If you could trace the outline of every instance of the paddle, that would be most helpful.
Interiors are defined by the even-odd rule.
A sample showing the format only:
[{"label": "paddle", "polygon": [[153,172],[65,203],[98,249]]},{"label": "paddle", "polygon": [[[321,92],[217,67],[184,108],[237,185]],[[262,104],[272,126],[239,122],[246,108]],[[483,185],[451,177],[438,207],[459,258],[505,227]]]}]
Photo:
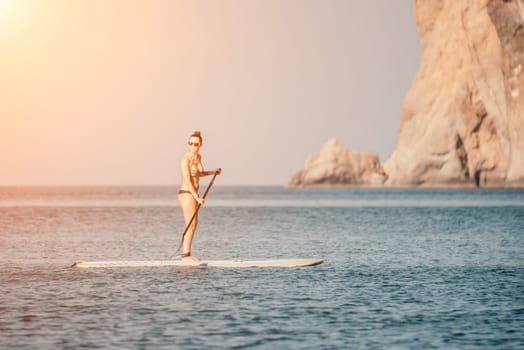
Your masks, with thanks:
[{"label": "paddle", "polygon": [[[191,219],[187,225],[182,235],[181,241],[177,249],[177,251],[179,251],[183,244],[184,238],[191,225],[197,214],[202,204],[199,203]],[[218,175],[219,171],[215,171],[215,172],[204,194],[202,198],[205,199],[214,182],[217,175]]]}]

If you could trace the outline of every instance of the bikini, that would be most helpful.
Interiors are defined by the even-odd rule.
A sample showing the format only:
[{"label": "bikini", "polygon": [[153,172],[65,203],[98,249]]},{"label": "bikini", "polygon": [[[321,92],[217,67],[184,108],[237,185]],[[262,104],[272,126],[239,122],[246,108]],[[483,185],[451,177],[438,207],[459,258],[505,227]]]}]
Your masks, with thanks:
[{"label": "bikini", "polygon": [[[200,173],[200,171],[194,169],[194,160],[190,160],[191,164],[191,166],[190,164],[191,169],[190,173],[192,177],[195,177],[199,175]],[[188,190],[179,189],[178,194],[190,194],[192,193]]]},{"label": "bikini", "polygon": [[[183,194],[187,193],[190,194],[192,193],[188,190],[179,189],[178,194]],[[197,174],[200,174],[200,172],[196,171],[192,171],[190,175],[194,177],[199,175]]]}]

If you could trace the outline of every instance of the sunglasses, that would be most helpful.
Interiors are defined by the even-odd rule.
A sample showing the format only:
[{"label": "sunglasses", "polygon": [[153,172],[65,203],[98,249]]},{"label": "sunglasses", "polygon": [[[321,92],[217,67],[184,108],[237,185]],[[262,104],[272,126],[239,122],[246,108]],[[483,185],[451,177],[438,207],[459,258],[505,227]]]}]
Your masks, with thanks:
[{"label": "sunglasses", "polygon": [[194,142],[188,142],[188,145],[191,146],[200,146],[200,143]]}]

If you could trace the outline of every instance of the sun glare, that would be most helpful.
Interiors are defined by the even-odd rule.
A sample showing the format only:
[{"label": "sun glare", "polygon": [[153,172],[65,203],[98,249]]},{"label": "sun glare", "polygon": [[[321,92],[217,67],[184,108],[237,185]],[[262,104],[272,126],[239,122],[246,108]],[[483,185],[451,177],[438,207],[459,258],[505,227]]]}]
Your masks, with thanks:
[{"label": "sun glare", "polygon": [[13,5],[15,0],[0,0],[0,16],[4,16],[9,10]]},{"label": "sun glare", "polygon": [[12,21],[15,14],[16,0],[0,0],[0,27],[6,27],[3,29],[9,29],[7,25],[8,25],[8,23]]},{"label": "sun glare", "polygon": [[0,41],[6,40],[12,44],[17,44],[19,36],[26,30],[33,25],[35,7],[38,3],[32,1],[10,0],[0,0]]}]

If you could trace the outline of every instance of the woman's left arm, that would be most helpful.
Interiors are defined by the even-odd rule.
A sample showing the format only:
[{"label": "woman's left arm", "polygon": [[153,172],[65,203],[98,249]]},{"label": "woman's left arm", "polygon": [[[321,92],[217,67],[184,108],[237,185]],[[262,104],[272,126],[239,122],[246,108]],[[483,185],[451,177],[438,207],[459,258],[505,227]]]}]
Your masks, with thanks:
[{"label": "woman's left arm", "polygon": [[221,173],[221,168],[218,168],[212,171],[206,171],[205,172],[204,167],[202,162],[200,158],[199,171],[198,176],[201,177],[213,175],[217,174],[217,175]]},{"label": "woman's left arm", "polygon": [[217,174],[217,175],[221,173],[221,168],[218,168],[212,171],[203,171],[199,173],[199,176],[204,177],[204,176],[208,176],[212,175]]}]

